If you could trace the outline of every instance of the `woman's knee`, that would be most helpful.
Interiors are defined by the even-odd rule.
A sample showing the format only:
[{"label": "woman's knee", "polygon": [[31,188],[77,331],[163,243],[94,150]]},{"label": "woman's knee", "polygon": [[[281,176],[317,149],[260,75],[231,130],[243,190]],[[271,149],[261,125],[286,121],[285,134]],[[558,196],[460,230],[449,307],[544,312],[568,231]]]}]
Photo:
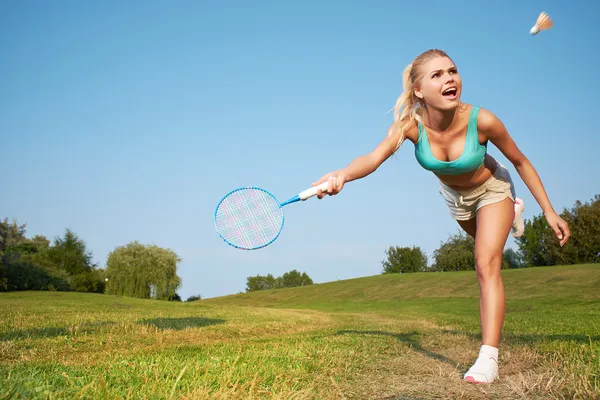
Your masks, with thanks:
[{"label": "woman's knee", "polygon": [[484,254],[475,254],[475,262],[478,279],[489,279],[496,278],[500,276],[501,265],[502,259],[502,254]]}]

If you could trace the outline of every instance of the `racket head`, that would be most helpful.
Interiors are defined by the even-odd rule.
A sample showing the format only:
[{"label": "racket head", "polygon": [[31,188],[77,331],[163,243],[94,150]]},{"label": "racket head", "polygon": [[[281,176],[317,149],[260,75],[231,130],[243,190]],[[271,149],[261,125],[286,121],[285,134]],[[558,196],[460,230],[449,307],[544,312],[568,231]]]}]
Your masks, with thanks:
[{"label": "racket head", "polygon": [[282,206],[277,200],[274,195],[264,189],[256,187],[242,187],[231,191],[220,200],[214,212],[214,224],[219,235],[226,243],[236,248],[246,250],[256,250],[268,246],[276,240],[283,229],[284,217]]}]

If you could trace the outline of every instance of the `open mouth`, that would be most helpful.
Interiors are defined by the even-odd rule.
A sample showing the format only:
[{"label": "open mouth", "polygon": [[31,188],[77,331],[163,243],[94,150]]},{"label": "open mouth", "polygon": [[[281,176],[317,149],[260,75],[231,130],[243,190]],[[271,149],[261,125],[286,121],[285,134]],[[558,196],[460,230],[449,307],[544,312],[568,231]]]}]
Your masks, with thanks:
[{"label": "open mouth", "polygon": [[452,99],[457,97],[457,88],[455,87],[450,87],[443,91],[442,94],[444,97]]}]

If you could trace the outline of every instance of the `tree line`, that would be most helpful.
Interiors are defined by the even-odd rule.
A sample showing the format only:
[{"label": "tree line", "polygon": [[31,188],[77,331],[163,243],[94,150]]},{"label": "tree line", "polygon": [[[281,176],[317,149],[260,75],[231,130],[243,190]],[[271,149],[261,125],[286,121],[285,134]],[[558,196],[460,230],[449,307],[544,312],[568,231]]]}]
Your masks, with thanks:
[{"label": "tree line", "polygon": [[26,225],[5,219],[0,222],[0,291],[33,290],[49,290],[89,292],[103,293],[104,289],[104,274],[92,261],[92,254],[87,249],[84,242],[78,238],[75,233],[67,229],[62,237],[56,237],[52,243],[45,236],[37,235],[30,238],[26,237]]},{"label": "tree line", "polygon": [[275,278],[271,273],[264,276],[259,275],[247,277],[246,292],[283,288],[297,287],[301,286],[312,285],[313,281],[305,272],[301,273],[294,269],[285,273],[281,276]]},{"label": "tree line", "polygon": [[[153,245],[144,245],[136,241],[115,248],[108,256],[105,269],[99,268],[93,261],[92,253],[87,249],[85,242],[70,229],[66,229],[63,235],[51,241],[43,235],[26,236],[26,225],[5,219],[0,221],[0,291],[37,290],[89,292],[178,301],[182,300],[177,293],[182,283],[177,271],[181,259],[174,251]],[[578,200],[572,208],[563,210],[560,216],[568,222],[572,236],[563,248],[549,227],[543,214],[536,215],[530,220],[525,220],[525,231],[522,237],[516,239],[518,250],[507,249],[503,252],[502,269],[600,262],[600,194],[584,204]],[[434,272],[470,270],[474,269],[474,239],[462,232],[453,234],[434,251],[431,265],[426,253],[418,246],[407,247],[391,246],[385,250],[386,258],[382,261],[383,273]],[[294,269],[278,277],[268,274],[247,277],[246,292],[271,289],[312,285],[313,281],[305,272],[301,273]],[[188,301],[199,300],[201,296],[191,296]]]},{"label": "tree line", "polygon": [[178,264],[181,260],[174,251],[153,245],[143,245],[136,241],[116,248],[107,256],[106,269],[100,268],[93,261],[92,252],[88,250],[85,241],[68,228],[63,235],[55,238],[52,242],[43,235],[26,236],[26,224],[19,224],[16,220],[10,221],[6,218],[0,221],[0,291],[38,290],[55,291],[68,291],[102,293],[163,300],[181,300],[176,291],[181,285],[181,280],[177,273]]},{"label": "tree line", "polygon": [[[181,259],[173,250],[159,247],[155,245],[144,245],[136,241],[117,247],[108,254],[105,268],[101,268],[93,262],[92,252],[88,250],[85,241],[70,229],[66,229],[63,235],[51,241],[42,235],[26,236],[26,224],[19,224],[16,220],[10,221],[6,218],[0,221],[0,291],[21,291],[25,290],[90,292],[133,297],[175,301],[182,301],[177,292],[183,282],[176,272]],[[251,291],[300,286],[313,284],[312,280],[307,274],[292,270],[276,278],[271,275],[248,277],[246,291]],[[195,295],[188,298],[188,302],[202,299],[200,295]]]},{"label": "tree line", "polygon": [[[519,249],[504,249],[501,268],[519,268],[600,262],[600,195],[596,195],[588,202],[576,201],[572,208],[563,210],[560,215],[569,225],[572,237],[562,248],[554,233],[547,223],[543,214],[536,215],[530,220],[525,220],[525,230],[522,237],[514,239]],[[474,239],[461,231],[451,235],[434,251],[431,264],[426,253],[418,246],[405,247],[391,246],[385,250],[385,258],[382,262],[383,273],[436,272],[470,270],[474,269]]]}]

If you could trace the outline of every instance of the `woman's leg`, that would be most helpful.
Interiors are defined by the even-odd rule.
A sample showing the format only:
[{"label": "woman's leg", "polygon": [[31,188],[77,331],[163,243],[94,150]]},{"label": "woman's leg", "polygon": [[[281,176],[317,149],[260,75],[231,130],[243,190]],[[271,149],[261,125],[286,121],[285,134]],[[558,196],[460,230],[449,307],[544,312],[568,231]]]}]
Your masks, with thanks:
[{"label": "woman's leg", "polygon": [[[457,220],[458,223],[463,230],[470,236],[475,240],[477,229],[477,218],[473,218],[469,220]],[[480,324],[483,325],[483,320],[481,312],[483,308],[483,299],[480,295],[479,309],[480,307]]]},{"label": "woman's leg", "polygon": [[476,231],[477,227],[476,218],[472,218],[474,219],[466,220],[459,220],[457,221],[458,223],[465,232],[474,239],[475,239],[476,235]]},{"label": "woman's leg", "polygon": [[498,347],[505,309],[505,296],[501,273],[502,254],[509,234],[511,230],[514,217],[514,204],[511,199],[507,198],[503,201],[482,207],[477,214],[477,230],[475,240],[475,261],[477,277],[480,287],[482,331],[482,344]]},{"label": "woman's leg", "polygon": [[475,235],[475,266],[480,289],[480,312],[482,335],[482,347],[479,358],[465,376],[465,379],[471,382],[493,382],[497,376],[497,348],[499,344],[501,331],[504,319],[505,307],[505,296],[501,273],[502,254],[509,234],[511,230],[515,213],[513,202],[509,197],[500,202],[484,206],[477,213]]}]

